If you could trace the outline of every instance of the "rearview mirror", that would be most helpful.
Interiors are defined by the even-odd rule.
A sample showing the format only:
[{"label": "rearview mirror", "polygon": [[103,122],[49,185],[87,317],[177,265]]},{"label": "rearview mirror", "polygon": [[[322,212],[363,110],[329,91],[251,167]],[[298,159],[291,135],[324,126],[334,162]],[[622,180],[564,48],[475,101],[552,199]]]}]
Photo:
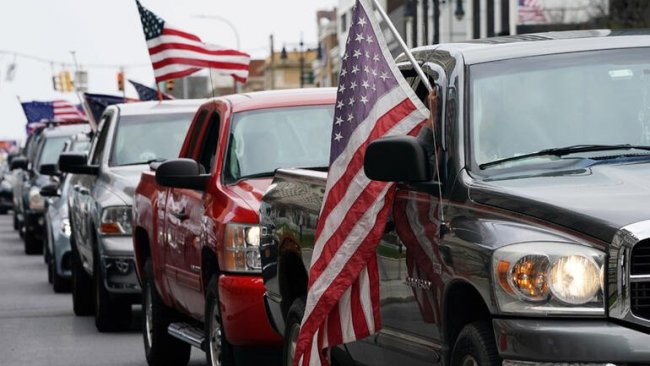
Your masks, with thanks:
[{"label": "rearview mirror", "polygon": [[85,153],[79,153],[65,152],[67,153],[62,153],[59,157],[58,165],[61,172],[90,175],[97,175],[99,172],[99,166],[87,164],[87,157]]},{"label": "rearview mirror", "polygon": [[60,174],[60,173],[56,164],[44,164],[39,167],[39,172],[41,175],[56,176]]},{"label": "rearview mirror", "polygon": [[20,169],[26,170],[28,166],[28,160],[26,157],[22,156],[18,156],[18,157],[13,158],[11,162],[10,167],[11,170]]},{"label": "rearview mirror", "polygon": [[53,183],[43,186],[40,190],[40,195],[44,197],[56,197],[60,195],[58,191],[58,184]]},{"label": "rearview mirror", "polygon": [[429,182],[432,178],[432,174],[428,157],[425,149],[414,136],[390,136],[375,140],[369,144],[364,157],[364,171],[367,177],[376,181],[413,183],[418,182]]},{"label": "rearview mirror", "polygon": [[180,158],[167,161],[159,165],[155,171],[155,176],[157,184],[166,187],[191,189],[195,190],[204,191],[207,183],[210,178],[210,174],[203,174],[204,170],[199,163],[191,159]]}]

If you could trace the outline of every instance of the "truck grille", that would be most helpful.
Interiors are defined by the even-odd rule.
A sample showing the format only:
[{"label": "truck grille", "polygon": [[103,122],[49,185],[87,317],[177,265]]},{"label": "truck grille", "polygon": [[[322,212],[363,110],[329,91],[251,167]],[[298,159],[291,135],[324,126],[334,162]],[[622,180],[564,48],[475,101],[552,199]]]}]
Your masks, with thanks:
[{"label": "truck grille", "polygon": [[631,262],[631,275],[646,275],[650,274],[650,242],[646,241],[638,244],[634,247],[632,251]]},{"label": "truck grille", "polygon": [[630,289],[631,311],[635,316],[646,319],[650,319],[650,241],[645,241],[637,244],[632,250],[630,270]]}]

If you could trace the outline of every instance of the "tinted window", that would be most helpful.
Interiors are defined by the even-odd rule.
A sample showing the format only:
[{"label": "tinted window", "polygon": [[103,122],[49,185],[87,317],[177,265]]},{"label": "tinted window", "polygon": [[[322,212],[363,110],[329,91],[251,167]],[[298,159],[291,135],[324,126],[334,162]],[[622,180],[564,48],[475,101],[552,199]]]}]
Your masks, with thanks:
[{"label": "tinted window", "polygon": [[278,168],[319,167],[327,167],[329,163],[330,142],[334,111],[334,107],[330,105],[314,106],[268,109],[238,113],[233,116],[227,150],[227,159],[225,169],[226,182],[231,182],[243,178],[262,175],[272,176],[274,171]]},{"label": "tinted window", "polygon": [[193,158],[194,156],[193,154],[197,145],[197,141],[203,129],[208,111],[206,110],[202,110],[196,120],[196,123],[192,130],[192,132],[187,151],[185,157],[189,158]]},{"label": "tinted window", "polygon": [[200,153],[198,162],[205,168],[206,172],[211,172],[214,163],[214,159],[218,142],[218,138],[220,119],[218,114],[214,113],[213,114],[210,119],[209,125],[204,138]]},{"label": "tinted window", "polygon": [[191,112],[181,114],[154,114],[135,116],[127,116],[121,117],[115,133],[109,166],[117,166],[143,164],[154,161],[163,161],[178,156],[192,117]]},{"label": "tinted window", "polygon": [[104,121],[100,123],[100,127],[99,134],[94,142],[94,145],[92,149],[92,153],[91,164],[95,165],[99,165],[101,162],[105,147],[111,119],[106,115],[102,119]]}]

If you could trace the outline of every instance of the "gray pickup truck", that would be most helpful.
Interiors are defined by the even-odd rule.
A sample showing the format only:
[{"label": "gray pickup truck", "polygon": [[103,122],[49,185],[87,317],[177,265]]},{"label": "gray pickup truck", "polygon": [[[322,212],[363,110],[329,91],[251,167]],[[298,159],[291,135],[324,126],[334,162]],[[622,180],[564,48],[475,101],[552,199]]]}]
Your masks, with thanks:
[{"label": "gray pickup truck", "polygon": [[68,200],[72,253],[72,292],[75,315],[89,315],[94,313],[96,326],[99,331],[125,330],[131,323],[131,305],[140,302],[140,286],[135,273],[133,248],[131,236],[131,218],[133,195],[141,174],[151,163],[177,157],[193,115],[200,104],[201,100],[146,102],[109,106],[103,114],[96,133],[91,143],[89,155],[82,153],[63,153],[59,160],[60,171],[82,175],[75,182]]},{"label": "gray pickup truck", "polygon": [[[390,220],[377,250],[382,328],[376,335],[332,349],[333,360],[341,364],[374,365],[534,365],[541,364],[646,365],[650,363],[650,112],[650,35],[592,31],[524,35],[414,49],[414,56],[440,88],[440,115],[434,127],[439,154],[422,147],[422,139],[411,137],[377,139],[368,146],[363,166],[369,179],[398,183]],[[285,364],[290,366],[304,310],[314,236],[328,176],[325,170],[279,170],[262,200],[260,211],[261,239],[260,248],[266,292],[265,301],[270,324],[285,338]],[[428,94],[403,57],[397,64],[421,100]]]}]

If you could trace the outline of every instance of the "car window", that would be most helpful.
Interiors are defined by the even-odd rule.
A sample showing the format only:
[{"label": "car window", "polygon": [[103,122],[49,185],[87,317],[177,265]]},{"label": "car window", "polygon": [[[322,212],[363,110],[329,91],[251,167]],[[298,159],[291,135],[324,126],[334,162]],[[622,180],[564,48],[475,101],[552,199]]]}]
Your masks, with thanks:
[{"label": "car window", "polygon": [[192,129],[190,140],[184,158],[194,158],[194,156],[200,135],[203,130],[208,111],[203,108],[196,119],[196,122]]},{"label": "car window", "polygon": [[211,115],[207,130],[201,146],[201,150],[199,155],[198,162],[204,167],[206,172],[211,172],[214,164],[214,161],[219,138],[218,133],[219,135],[220,117],[216,112]]},{"label": "car window", "polygon": [[109,166],[119,166],[144,164],[155,161],[161,161],[178,157],[193,115],[192,113],[177,113],[173,114],[151,114],[132,116],[122,116],[116,127],[109,162]]},{"label": "car window", "polygon": [[46,164],[53,164],[57,163],[59,156],[63,150],[65,144],[69,137],[67,136],[63,136],[59,137],[51,137],[45,139],[43,145],[36,168],[36,170],[40,169],[40,166]]},{"label": "car window", "polygon": [[334,111],[334,105],[320,105],[316,106],[274,108],[236,113],[231,124],[224,175],[226,182],[233,182],[243,178],[264,175],[272,175],[277,168],[306,168],[325,167],[329,166],[330,144]]},{"label": "car window", "polygon": [[91,149],[92,149],[91,164],[94,165],[99,165],[101,162],[103,156],[103,152],[106,144],[107,136],[108,132],[110,128],[110,123],[111,119],[109,115],[104,115],[100,123],[100,127],[99,134],[95,140]]}]

